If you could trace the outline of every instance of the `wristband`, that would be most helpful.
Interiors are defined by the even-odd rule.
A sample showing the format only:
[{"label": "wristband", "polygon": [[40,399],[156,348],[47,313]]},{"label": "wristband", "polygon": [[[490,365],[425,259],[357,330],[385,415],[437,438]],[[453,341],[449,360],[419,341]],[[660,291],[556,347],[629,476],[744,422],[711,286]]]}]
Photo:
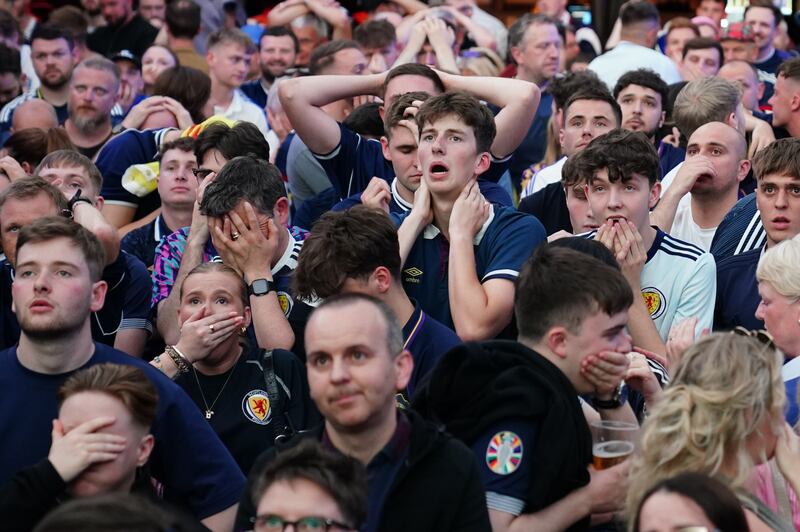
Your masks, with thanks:
[{"label": "wristband", "polygon": [[165,352],[172,360],[178,369],[180,373],[186,373],[190,370],[190,365],[184,355],[178,350],[173,346],[167,345],[165,348]]}]

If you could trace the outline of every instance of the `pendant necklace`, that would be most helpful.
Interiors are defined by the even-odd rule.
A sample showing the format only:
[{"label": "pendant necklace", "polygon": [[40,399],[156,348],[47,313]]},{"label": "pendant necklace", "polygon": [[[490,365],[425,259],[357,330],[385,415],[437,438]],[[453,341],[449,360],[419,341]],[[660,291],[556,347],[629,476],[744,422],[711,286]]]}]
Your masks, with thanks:
[{"label": "pendant necklace", "polygon": [[210,420],[214,414],[213,408],[224,391],[225,388],[230,380],[238,365],[238,357],[230,371],[220,391],[214,399],[210,407],[207,402],[198,377],[197,372],[192,364],[192,368],[195,378],[205,409],[205,419]]}]

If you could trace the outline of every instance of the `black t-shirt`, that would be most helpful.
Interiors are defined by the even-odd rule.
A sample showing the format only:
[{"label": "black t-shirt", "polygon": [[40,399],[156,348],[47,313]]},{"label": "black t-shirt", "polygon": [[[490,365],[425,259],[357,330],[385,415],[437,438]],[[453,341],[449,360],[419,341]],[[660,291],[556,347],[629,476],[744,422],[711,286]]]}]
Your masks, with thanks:
[{"label": "black t-shirt", "polygon": [[[206,376],[198,371],[181,374],[175,381],[191,398],[204,415],[208,409],[213,413],[208,421],[245,474],[249,471],[259,454],[273,446],[275,437],[273,426],[276,413],[268,396],[261,361],[261,349],[245,348],[244,352],[232,369],[220,375]],[[299,359],[289,351],[273,350],[275,376],[279,388],[281,407],[289,423],[298,431],[317,423],[318,418],[315,409],[310,402],[305,370]],[[203,391],[198,389],[198,381]]]},{"label": "black t-shirt", "polygon": [[572,233],[573,231],[566,203],[566,195],[560,181],[548,185],[535,193],[522,199],[518,207],[519,211],[534,215],[543,225],[548,236],[562,230]]},{"label": "black t-shirt", "polygon": [[87,38],[88,47],[93,51],[105,56],[123,50],[129,50],[136,56],[140,58],[155,39],[158,33],[157,29],[151,25],[137,13],[130,21],[120,26],[105,26],[95,29]]}]

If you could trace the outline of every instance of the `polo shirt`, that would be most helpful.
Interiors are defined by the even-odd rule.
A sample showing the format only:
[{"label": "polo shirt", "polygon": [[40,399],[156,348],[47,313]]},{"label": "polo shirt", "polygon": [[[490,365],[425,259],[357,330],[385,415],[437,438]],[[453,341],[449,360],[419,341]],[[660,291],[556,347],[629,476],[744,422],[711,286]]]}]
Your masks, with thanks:
[{"label": "polo shirt", "polygon": [[87,45],[89,49],[105,57],[122,50],[129,50],[137,57],[141,58],[146,50],[155,40],[159,31],[136,12],[130,21],[121,25],[111,26],[100,26],[87,36]]},{"label": "polo shirt", "polygon": [[[101,278],[109,285],[102,309],[92,313],[91,325],[92,339],[112,347],[119,331],[129,329],[142,329],[152,333],[151,310],[149,299],[150,285],[150,277],[143,263],[133,256],[121,251],[116,261],[104,268]],[[8,297],[2,299],[3,306],[0,310],[4,327],[4,342],[0,348],[6,348],[16,344],[19,339],[21,331],[15,315],[11,308],[11,286],[14,280],[14,269],[6,259],[0,262],[0,282],[3,291]]]},{"label": "polo shirt", "polygon": [[[713,256],[694,245],[675,238],[654,226],[657,232],[653,243],[647,253],[647,258],[640,277],[641,293],[651,318],[654,322],[662,340],[666,342],[671,326],[685,319],[697,316],[696,337],[706,328],[711,329],[714,315],[714,305],[717,282],[715,263]],[[596,231],[584,234],[588,238],[594,238]]]},{"label": "polo shirt", "polygon": [[[155,446],[149,461],[153,476],[164,485],[165,499],[188,508],[200,519],[213,515],[237,503],[245,484],[245,478],[228,452],[187,395],[176,385],[157,370],[145,362],[102,344],[95,344],[95,352],[83,368],[103,363],[111,363],[135,366],[143,370],[158,392],[158,405],[156,418],[151,430],[155,438]],[[58,389],[73,372],[55,375],[40,374],[25,368],[18,360],[16,346],[0,352],[0,430],[4,435],[0,440],[0,484],[7,482],[12,475],[22,469],[30,467],[47,457],[51,443],[52,420],[58,417]]]},{"label": "polo shirt", "polygon": [[755,193],[751,193],[738,201],[728,214],[724,218],[716,230],[711,246],[711,251],[718,263],[728,257],[756,249],[762,249],[766,244],[766,235],[756,203]]},{"label": "polo shirt", "polygon": [[[504,188],[496,183],[478,179],[478,185],[481,193],[487,201],[498,205],[509,206],[511,203],[510,197]],[[397,189],[397,178],[393,178],[390,184],[391,196],[389,202],[389,213],[400,214],[410,211],[413,205],[402,198]],[[346,210],[353,206],[361,204],[361,193],[357,193],[340,201],[332,206],[329,210],[336,211],[341,211]],[[329,194],[324,197],[331,197]]]},{"label": "polo shirt", "polygon": [[657,73],[667,85],[682,81],[682,77],[675,62],[668,57],[652,49],[626,41],[620,41],[616,47],[592,60],[588,68],[596,73],[605,84],[612,91],[620,77],[630,71],[642,68],[647,68]]},{"label": "polo shirt", "polygon": [[426,314],[422,309],[418,302],[411,300],[415,307],[411,316],[403,327],[404,349],[411,353],[414,361],[414,367],[406,389],[410,398],[417,386],[433,368],[441,357],[452,348],[462,343],[459,337],[450,329]]},{"label": "polo shirt", "polygon": [[[358,529],[362,532],[378,532],[382,510],[396,478],[409,454],[411,434],[411,425],[404,413],[397,411],[397,425],[391,439],[367,465],[368,494],[367,503],[367,521]],[[332,451],[339,452],[331,440],[326,430],[323,430],[321,445]]]},{"label": "polo shirt", "polygon": [[251,100],[255,104],[262,109],[266,108],[268,96],[267,91],[268,89],[263,85],[262,78],[259,78],[245,82],[240,87],[241,92]]},{"label": "polo shirt", "polygon": [[717,268],[717,282],[716,305],[714,317],[714,330],[728,330],[740,325],[751,330],[764,329],[764,322],[755,317],[755,313],[760,301],[756,276],[757,266],[764,249],[760,248],[726,258],[720,261]]},{"label": "polo shirt", "polygon": [[[538,245],[546,240],[546,234],[540,222],[534,217],[517,211],[513,208],[491,205],[489,217],[473,239],[477,277],[481,283],[494,279],[516,280],[524,263]],[[410,297],[418,301],[422,309],[429,315],[447,327],[454,329],[448,289],[449,263],[449,243],[434,224],[429,224],[413,245],[403,266],[402,277],[403,286]],[[395,216],[395,221],[399,226],[405,216]]]},{"label": "polo shirt", "polygon": [[149,271],[152,271],[155,257],[155,250],[163,237],[173,232],[166,224],[160,214],[157,218],[148,224],[130,232],[124,236],[121,242],[121,249],[142,261]]},{"label": "polo shirt", "polygon": [[[255,104],[238,89],[233,92],[231,103],[225,108],[218,106],[214,106],[212,114],[222,116],[229,119],[249,122],[256,126],[265,138],[269,130],[264,109],[259,107]],[[269,154],[255,154],[256,156],[265,160],[269,160]]]},{"label": "polo shirt", "polygon": [[122,177],[129,167],[136,164],[149,163],[155,161],[165,135],[169,132],[170,128],[161,129],[141,130],[129,129],[111,138],[99,151],[95,163],[103,178],[103,184],[101,192],[106,204],[136,208],[135,218],[140,219],[160,207],[160,198],[156,190],[143,197],[138,196],[125,189],[122,184]]},{"label": "polo shirt", "polygon": [[309,427],[309,400],[305,368],[297,357],[288,351],[277,349],[273,351],[274,372],[279,391],[281,405],[284,415],[279,416],[273,409],[272,399],[266,391],[264,372],[261,362],[262,350],[248,346],[231,369],[219,375],[206,375],[196,370],[181,374],[175,379],[175,383],[182,388],[195,404],[195,408],[204,416],[207,408],[214,412],[207,422],[230,452],[244,474],[248,473],[259,454],[274,445],[276,416],[281,424],[288,421],[297,431]]}]

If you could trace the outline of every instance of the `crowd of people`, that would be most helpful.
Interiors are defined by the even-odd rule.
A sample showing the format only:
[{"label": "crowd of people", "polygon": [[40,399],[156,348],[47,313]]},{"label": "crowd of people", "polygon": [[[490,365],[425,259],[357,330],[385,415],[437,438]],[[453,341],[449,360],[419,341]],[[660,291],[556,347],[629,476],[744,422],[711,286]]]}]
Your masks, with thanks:
[{"label": "crowd of people", "polygon": [[784,531],[800,529],[800,58],[800,18],[772,0],[752,0],[739,12],[725,0],[695,0],[691,17],[666,18],[650,0],[623,2],[610,35],[599,36],[588,7],[561,0],[537,0],[530,13],[502,21],[471,0],[286,0],[276,5],[254,0],[90,0],[48,9],[22,0],[0,4],[0,528],[11,531],[362,531]]}]

